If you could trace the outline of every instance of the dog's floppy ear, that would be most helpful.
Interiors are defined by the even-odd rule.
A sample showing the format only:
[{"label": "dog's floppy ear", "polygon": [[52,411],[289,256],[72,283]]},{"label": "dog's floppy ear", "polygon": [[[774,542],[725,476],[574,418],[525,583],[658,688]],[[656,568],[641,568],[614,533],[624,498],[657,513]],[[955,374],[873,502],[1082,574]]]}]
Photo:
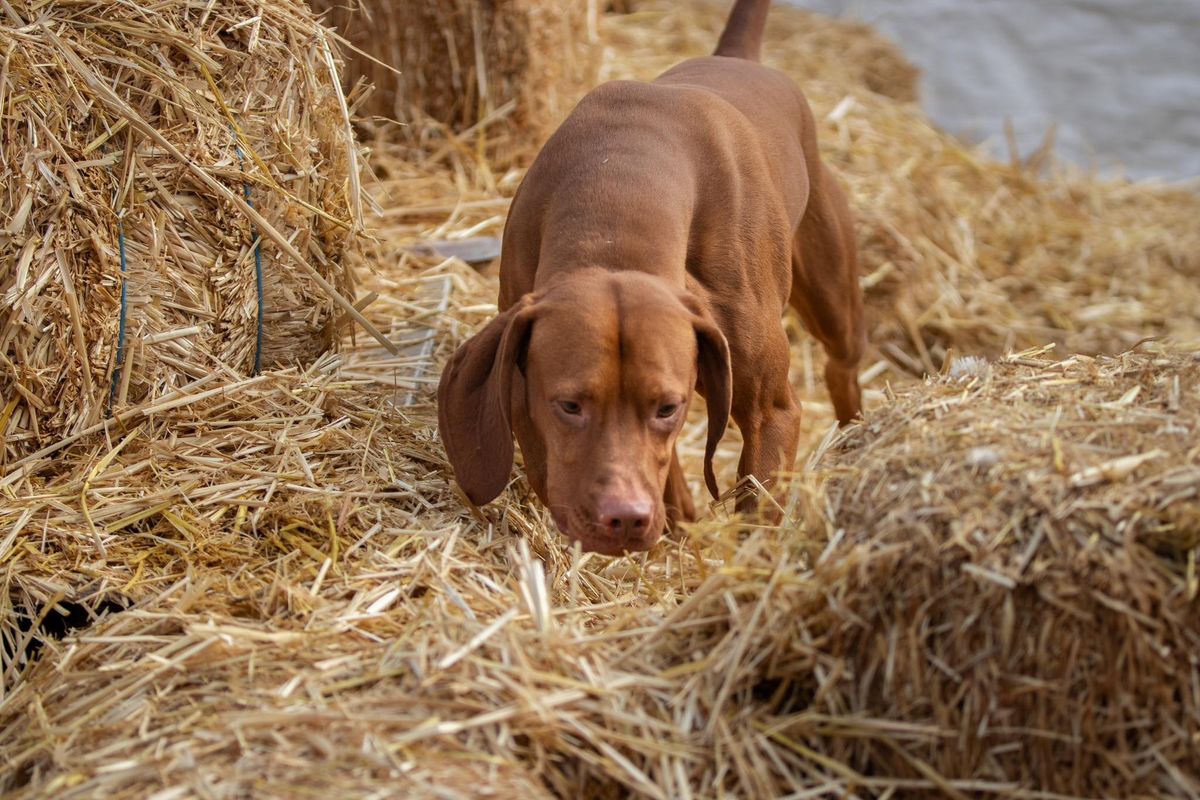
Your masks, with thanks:
[{"label": "dog's floppy ear", "polygon": [[715,451],[728,425],[732,399],[732,381],[729,351],[726,339],[707,310],[697,302],[693,301],[688,303],[692,310],[698,349],[697,365],[699,381],[703,388],[707,404],[708,422],[704,467],[706,485],[714,499],[718,499],[720,494],[712,464]]},{"label": "dog's floppy ear", "polygon": [[474,504],[481,505],[496,498],[505,488],[513,463],[514,449],[511,419],[511,399],[513,372],[517,367],[518,354],[528,339],[536,312],[532,296],[527,296],[500,314],[458,349],[443,371],[438,390],[439,431],[457,481]]}]

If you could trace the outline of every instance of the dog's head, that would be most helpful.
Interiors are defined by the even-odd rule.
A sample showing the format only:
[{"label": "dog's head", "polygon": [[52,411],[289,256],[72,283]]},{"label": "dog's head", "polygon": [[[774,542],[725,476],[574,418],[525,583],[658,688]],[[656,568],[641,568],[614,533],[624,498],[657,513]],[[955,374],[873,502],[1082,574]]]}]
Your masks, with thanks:
[{"label": "dog's head", "polygon": [[548,506],[560,530],[588,550],[610,554],[650,548],[658,539],[666,524],[663,496],[675,442],[697,384],[706,396],[709,420],[705,465],[706,484],[715,497],[718,493],[711,458],[727,424],[732,395],[727,343],[709,314],[691,297],[658,278],[644,274],[589,271],[563,279],[539,294],[527,295],[496,318],[457,351],[443,373],[439,388],[439,422],[442,439],[459,483],[472,501],[480,505],[493,499],[505,488],[513,461],[513,431],[520,440],[531,485]]}]

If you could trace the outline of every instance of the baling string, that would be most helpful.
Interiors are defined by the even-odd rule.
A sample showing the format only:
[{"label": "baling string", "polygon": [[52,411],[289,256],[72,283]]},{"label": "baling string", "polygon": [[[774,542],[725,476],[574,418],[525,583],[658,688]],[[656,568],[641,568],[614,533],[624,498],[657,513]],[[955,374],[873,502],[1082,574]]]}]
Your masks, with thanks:
[{"label": "baling string", "polygon": [[125,345],[128,307],[127,286],[127,260],[124,224],[124,209],[118,212],[118,236],[121,284],[119,324],[115,362],[111,378],[110,394],[106,416],[111,417],[125,360]]},{"label": "baling string", "polygon": [[[252,227],[254,247],[255,273],[257,296],[257,310],[256,339],[253,374],[258,375],[261,371],[262,356],[264,333],[264,281],[261,236],[257,230]],[[235,150],[240,164],[244,162],[244,156],[236,130],[231,125],[231,132],[234,137]],[[254,209],[249,181],[243,181],[243,195],[248,205]]]}]

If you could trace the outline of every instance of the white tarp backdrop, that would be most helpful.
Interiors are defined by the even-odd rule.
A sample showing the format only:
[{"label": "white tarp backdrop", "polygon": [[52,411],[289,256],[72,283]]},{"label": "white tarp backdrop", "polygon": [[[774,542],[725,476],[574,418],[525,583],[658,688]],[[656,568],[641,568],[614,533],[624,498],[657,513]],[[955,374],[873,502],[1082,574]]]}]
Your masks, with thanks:
[{"label": "white tarp backdrop", "polygon": [[1105,173],[1176,181],[1200,177],[1200,0],[784,0],[792,4],[835,16],[849,16],[869,23],[899,43],[910,59],[922,69],[922,104],[945,130],[988,142],[995,153],[1007,158],[1004,130],[1006,116],[1012,121],[1023,157],[1038,147],[1051,123],[1058,123],[1056,152],[1059,158]]}]

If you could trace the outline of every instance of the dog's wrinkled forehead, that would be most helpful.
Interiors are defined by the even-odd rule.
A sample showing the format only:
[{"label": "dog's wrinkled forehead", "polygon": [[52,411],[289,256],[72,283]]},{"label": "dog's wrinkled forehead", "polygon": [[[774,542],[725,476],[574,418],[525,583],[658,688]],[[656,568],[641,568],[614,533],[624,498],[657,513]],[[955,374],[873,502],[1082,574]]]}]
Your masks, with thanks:
[{"label": "dog's wrinkled forehead", "polygon": [[585,382],[611,386],[625,382],[631,369],[638,373],[670,375],[689,372],[695,357],[695,343],[690,314],[675,291],[650,276],[626,273],[609,273],[564,281],[545,293],[543,312],[534,327],[529,350],[540,366]]}]

